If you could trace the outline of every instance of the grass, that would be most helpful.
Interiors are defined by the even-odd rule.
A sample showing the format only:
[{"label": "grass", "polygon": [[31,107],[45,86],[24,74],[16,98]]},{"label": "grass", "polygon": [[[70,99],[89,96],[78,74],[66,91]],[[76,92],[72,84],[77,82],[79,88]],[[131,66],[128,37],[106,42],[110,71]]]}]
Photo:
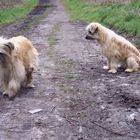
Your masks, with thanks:
[{"label": "grass", "polygon": [[52,35],[48,37],[48,40],[49,46],[54,46],[56,43],[56,39],[54,35]]},{"label": "grass", "polygon": [[17,5],[13,7],[3,8],[5,9],[0,9],[0,25],[11,23],[15,21],[20,18],[22,18],[32,10],[34,6],[35,7],[38,3],[38,0],[25,0],[25,2],[20,5]]},{"label": "grass", "polygon": [[57,41],[56,36],[56,34],[60,29],[61,24],[56,24],[53,28],[53,29],[48,38],[48,42],[50,47],[56,45]]},{"label": "grass", "polygon": [[132,34],[138,38],[139,39],[137,43],[140,44],[140,17],[138,14],[138,9],[140,9],[140,0],[132,0],[132,2],[127,4],[113,3],[108,3],[100,4],[87,2],[86,0],[63,0],[64,5],[65,5],[70,12],[72,18],[78,20],[83,20],[89,22],[99,22],[104,25],[117,29],[121,32],[126,32]]}]

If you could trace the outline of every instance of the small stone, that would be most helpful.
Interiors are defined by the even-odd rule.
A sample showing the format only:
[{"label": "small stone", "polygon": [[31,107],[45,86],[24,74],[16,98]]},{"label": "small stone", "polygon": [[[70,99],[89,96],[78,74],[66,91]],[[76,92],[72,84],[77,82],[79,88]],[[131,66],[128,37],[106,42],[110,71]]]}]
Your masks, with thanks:
[{"label": "small stone", "polygon": [[134,116],[134,120],[139,123],[140,123],[140,114],[136,114],[138,115]]},{"label": "small stone", "polygon": [[135,112],[133,113],[132,113],[126,117],[131,121],[135,121],[137,119],[135,119],[137,115],[138,117],[138,113],[136,112]]},{"label": "small stone", "polygon": [[34,114],[39,112],[43,110],[41,109],[33,109],[35,110],[30,110],[29,113]]}]

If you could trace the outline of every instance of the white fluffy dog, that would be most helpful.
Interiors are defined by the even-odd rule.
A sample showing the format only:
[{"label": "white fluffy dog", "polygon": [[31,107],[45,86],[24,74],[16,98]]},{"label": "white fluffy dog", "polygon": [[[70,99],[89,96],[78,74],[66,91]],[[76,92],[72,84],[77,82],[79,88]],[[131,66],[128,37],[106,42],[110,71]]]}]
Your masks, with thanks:
[{"label": "white fluffy dog", "polygon": [[26,38],[22,36],[18,36],[8,39],[6,39],[2,37],[0,37],[0,78],[4,92],[2,92],[10,97],[8,98],[13,98],[16,94],[22,85],[29,87],[33,87],[32,81],[32,77],[33,71],[36,67],[38,63],[38,55],[37,51],[33,46],[31,42]]},{"label": "white fluffy dog", "polygon": [[86,39],[94,39],[98,40],[101,46],[102,51],[105,56],[106,56],[108,61],[108,65],[105,67],[103,68],[108,69],[109,69],[108,73],[116,73],[117,71],[118,66],[122,65],[126,67],[126,70],[124,71],[129,72],[138,71],[140,68],[140,53],[136,47],[129,42],[129,41],[122,37],[116,34],[116,33],[109,29],[98,23],[90,23],[86,28],[87,34]]}]

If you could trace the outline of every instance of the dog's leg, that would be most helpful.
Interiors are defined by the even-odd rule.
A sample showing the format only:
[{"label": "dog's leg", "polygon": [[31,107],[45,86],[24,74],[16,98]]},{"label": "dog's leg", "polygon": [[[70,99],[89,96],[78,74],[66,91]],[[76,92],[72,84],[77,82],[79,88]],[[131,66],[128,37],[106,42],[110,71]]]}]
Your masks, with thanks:
[{"label": "dog's leg", "polygon": [[107,65],[104,65],[103,68],[105,70],[109,70],[110,68],[110,59],[108,57],[107,61]]},{"label": "dog's leg", "polygon": [[118,65],[118,61],[115,59],[111,59],[110,62],[109,66],[110,70],[107,72],[112,73],[116,73],[117,71]]},{"label": "dog's leg", "polygon": [[10,99],[14,98],[16,94],[20,87],[20,83],[18,82],[14,79],[10,80],[10,81],[8,85],[7,93],[9,98]]},{"label": "dog's leg", "polygon": [[7,90],[7,85],[5,84],[3,84],[2,88],[3,86],[3,90],[2,94],[4,95],[8,95]]},{"label": "dog's leg", "polygon": [[8,89],[7,91],[8,87],[7,82],[4,81],[4,83],[2,83],[3,90],[2,94],[5,96],[9,95],[8,94]]},{"label": "dog's leg", "polygon": [[126,68],[125,72],[129,72],[138,71],[139,69],[139,65],[135,58],[132,56],[130,57],[128,57],[127,60],[127,70]]},{"label": "dog's leg", "polygon": [[33,76],[33,72],[34,68],[30,68],[27,70],[26,77],[26,87],[32,88],[36,87],[32,84]]},{"label": "dog's leg", "polygon": [[5,96],[6,95],[8,95],[8,91],[6,90],[4,90],[2,94]]}]

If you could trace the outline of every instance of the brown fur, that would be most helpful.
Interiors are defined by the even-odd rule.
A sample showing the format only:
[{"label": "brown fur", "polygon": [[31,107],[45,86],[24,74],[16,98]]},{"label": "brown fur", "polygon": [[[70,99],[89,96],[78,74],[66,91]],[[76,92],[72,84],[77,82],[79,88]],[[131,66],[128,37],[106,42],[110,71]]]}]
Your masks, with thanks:
[{"label": "brown fur", "polygon": [[94,39],[98,40],[101,45],[101,48],[103,53],[107,58],[108,62],[108,66],[105,68],[108,68],[110,73],[116,73],[117,71],[118,65],[124,65],[126,68],[126,70],[124,71],[129,72],[138,71],[140,68],[140,53],[136,47],[129,42],[129,41],[122,37],[116,34],[116,33],[109,29],[105,27],[98,23],[92,23],[88,25],[86,29],[88,33],[86,37],[88,39]]},{"label": "brown fur", "polygon": [[4,90],[3,94],[5,94],[9,96],[9,98],[14,97],[22,85],[24,85],[28,87],[33,87],[32,82],[32,76],[33,72],[36,67],[38,63],[38,55],[37,51],[33,46],[31,42],[26,38],[22,36],[19,36],[8,39],[5,39],[1,37],[0,40],[0,77],[2,82],[3,90]]}]

